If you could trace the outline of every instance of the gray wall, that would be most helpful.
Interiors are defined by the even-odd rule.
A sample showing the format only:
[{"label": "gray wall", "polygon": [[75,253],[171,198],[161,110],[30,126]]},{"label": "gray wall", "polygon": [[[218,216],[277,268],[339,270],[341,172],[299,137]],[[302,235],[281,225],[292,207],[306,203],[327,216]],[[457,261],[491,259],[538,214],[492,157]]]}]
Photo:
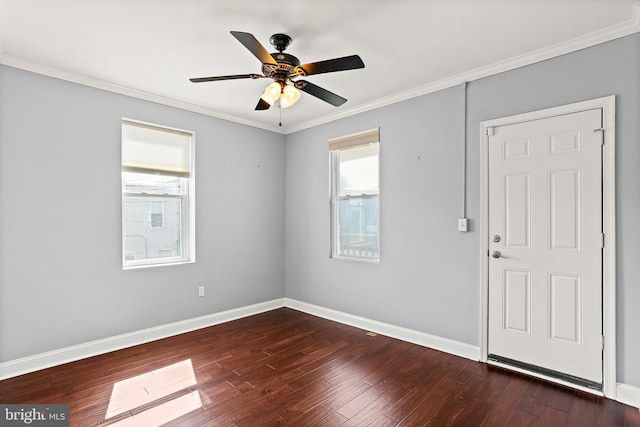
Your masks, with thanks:
[{"label": "gray wall", "polygon": [[[479,125],[480,121],[613,94],[617,96],[618,381],[640,387],[640,340],[635,329],[640,322],[640,262],[640,225],[637,220],[640,207],[640,35],[635,35],[468,84],[467,216],[472,220],[470,233],[456,232],[456,219],[463,214],[463,90],[459,86],[285,136],[0,66],[0,362],[284,296],[475,345],[479,344],[480,281],[479,276]],[[121,267],[120,118],[124,117],[196,131],[197,264],[123,271]],[[329,259],[329,175],[327,139],[377,126],[381,127],[381,264],[366,264]],[[197,285],[207,286],[207,297],[197,298]]]},{"label": "gray wall", "polygon": [[[282,135],[1,66],[0,68],[0,362],[77,344],[274,299],[284,296],[284,139]],[[122,271],[121,255],[120,131],[122,117],[196,131],[196,264]],[[206,296],[199,299],[196,287],[206,285]]]},{"label": "gray wall", "polygon": [[[302,301],[476,345],[479,337],[478,314],[479,309],[477,239],[476,233],[463,234],[457,231],[457,218],[462,216],[463,194],[463,92],[457,87],[379,109],[291,135],[287,139],[287,296]],[[380,126],[380,201],[381,263],[373,264],[330,259],[329,172],[327,142],[330,138],[370,128]]]},{"label": "gray wall", "polygon": [[[471,233],[456,232],[456,218],[461,216],[463,195],[462,87],[456,87],[292,134],[287,137],[286,208],[286,296],[295,299],[479,346],[480,279],[479,268],[479,126],[481,121],[610,95],[617,95],[616,141],[617,155],[617,364],[619,382],[640,386],[640,340],[637,330],[640,320],[640,265],[638,261],[640,252],[640,167],[640,34],[634,35],[470,83],[468,89],[467,213],[471,221]],[[381,263],[377,265],[329,259],[329,170],[327,144],[328,138],[376,127],[381,128]]]}]

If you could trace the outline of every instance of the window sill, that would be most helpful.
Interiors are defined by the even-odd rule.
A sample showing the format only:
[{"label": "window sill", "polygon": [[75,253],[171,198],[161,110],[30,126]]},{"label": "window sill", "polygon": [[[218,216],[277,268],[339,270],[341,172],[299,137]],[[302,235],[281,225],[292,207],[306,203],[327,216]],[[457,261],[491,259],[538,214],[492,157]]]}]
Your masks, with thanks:
[{"label": "window sill", "polygon": [[195,260],[177,260],[175,261],[170,261],[154,263],[150,263],[132,264],[122,266],[123,270],[129,270],[149,268],[160,267],[180,265],[187,264],[191,264],[195,263]]},{"label": "window sill", "polygon": [[362,263],[369,264],[380,264],[380,258],[374,259],[359,258],[353,257],[334,255],[329,258],[341,261],[349,261]]}]

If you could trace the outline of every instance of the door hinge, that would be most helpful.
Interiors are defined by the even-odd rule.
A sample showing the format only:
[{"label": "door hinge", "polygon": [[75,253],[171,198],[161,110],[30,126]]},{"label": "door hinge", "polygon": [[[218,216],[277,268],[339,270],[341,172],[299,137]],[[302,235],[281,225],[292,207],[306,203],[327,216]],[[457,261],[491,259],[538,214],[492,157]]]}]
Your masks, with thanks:
[{"label": "door hinge", "polygon": [[494,127],[488,127],[486,130],[486,135],[489,136],[494,136]]},{"label": "door hinge", "polygon": [[603,350],[604,352],[605,346],[605,337],[603,334],[601,337],[601,350]]},{"label": "door hinge", "polygon": [[601,145],[604,145],[605,143],[605,137],[604,139],[605,129],[603,128],[598,128],[600,129],[595,129],[594,132],[599,132],[601,136]]},{"label": "door hinge", "polygon": [[605,248],[605,233],[601,233],[601,248]]}]

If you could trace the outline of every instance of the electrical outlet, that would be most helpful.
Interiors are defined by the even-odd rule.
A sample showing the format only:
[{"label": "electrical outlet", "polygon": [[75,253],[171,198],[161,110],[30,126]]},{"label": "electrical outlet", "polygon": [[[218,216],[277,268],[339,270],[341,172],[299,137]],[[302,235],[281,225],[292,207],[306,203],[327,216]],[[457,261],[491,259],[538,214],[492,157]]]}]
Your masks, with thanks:
[{"label": "electrical outlet", "polygon": [[203,286],[199,286],[198,291],[198,295],[199,297],[203,297],[205,294],[205,287]]}]

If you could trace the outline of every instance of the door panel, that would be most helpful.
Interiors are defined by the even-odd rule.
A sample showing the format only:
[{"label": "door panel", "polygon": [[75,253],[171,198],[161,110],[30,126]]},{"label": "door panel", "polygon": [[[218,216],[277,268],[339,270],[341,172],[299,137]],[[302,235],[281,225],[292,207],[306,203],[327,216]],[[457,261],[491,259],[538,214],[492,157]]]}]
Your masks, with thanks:
[{"label": "door panel", "polygon": [[530,334],[530,303],[531,299],[530,292],[530,272],[526,271],[505,270],[504,285],[503,294],[504,292],[504,299],[503,306],[504,330],[519,333]]},{"label": "door panel", "polygon": [[580,276],[563,274],[549,274],[549,306],[550,306],[548,323],[549,325],[549,339],[572,344],[581,345],[582,329],[582,281]]},{"label": "door panel", "polygon": [[602,385],[602,247],[602,187],[601,140],[595,130],[602,126],[602,109],[595,109],[576,113],[496,127],[489,139],[489,250],[489,331],[488,348],[490,354]]},{"label": "door panel", "polygon": [[506,175],[504,178],[504,192],[505,228],[504,232],[505,244],[507,248],[529,248],[530,224],[530,208],[531,204],[530,195],[530,174],[520,174],[518,175]]},{"label": "door panel", "polygon": [[549,171],[549,201],[550,205],[549,214],[549,229],[550,235],[549,239],[551,251],[580,251],[581,247],[581,219],[582,215],[581,210],[581,192],[582,186],[580,169],[569,170]]}]

